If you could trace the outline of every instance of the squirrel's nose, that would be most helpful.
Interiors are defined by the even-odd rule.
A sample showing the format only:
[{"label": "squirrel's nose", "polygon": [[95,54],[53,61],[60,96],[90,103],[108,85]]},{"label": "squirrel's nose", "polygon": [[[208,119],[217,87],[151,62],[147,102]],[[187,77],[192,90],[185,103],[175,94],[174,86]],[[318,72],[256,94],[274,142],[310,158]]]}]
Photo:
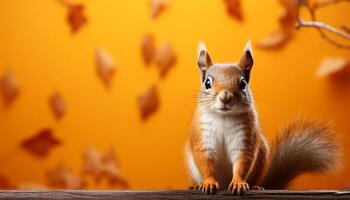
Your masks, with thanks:
[{"label": "squirrel's nose", "polygon": [[232,94],[231,95],[228,91],[225,91],[221,92],[221,93],[219,97],[220,101],[224,104],[229,104],[232,100],[233,99]]}]

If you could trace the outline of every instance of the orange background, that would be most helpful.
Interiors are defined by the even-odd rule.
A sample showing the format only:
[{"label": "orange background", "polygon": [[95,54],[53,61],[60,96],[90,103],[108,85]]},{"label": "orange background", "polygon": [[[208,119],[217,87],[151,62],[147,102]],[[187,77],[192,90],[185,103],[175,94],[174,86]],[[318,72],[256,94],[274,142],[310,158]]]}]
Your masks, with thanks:
[{"label": "orange background", "polygon": [[[93,146],[102,151],[111,146],[115,146],[122,171],[131,185],[131,189],[148,189],[185,188],[189,184],[184,166],[183,151],[189,125],[195,105],[194,95],[199,91],[199,76],[196,64],[196,48],[200,40],[205,41],[213,60],[217,62],[236,61],[239,57],[245,42],[250,38],[254,43],[278,28],[278,18],[282,9],[276,0],[244,0],[242,5],[245,21],[240,23],[228,16],[223,0],[169,0],[169,7],[155,20],[150,19],[148,1],[112,0],[94,0],[76,1],[84,3],[89,23],[73,36],[66,22],[67,9],[55,0],[13,0],[9,1],[1,0],[0,5],[0,75],[10,68],[14,73],[21,86],[20,96],[9,109],[0,104],[0,172],[16,182],[25,182],[45,184],[45,171],[62,161],[78,173],[82,164],[81,155],[86,146]],[[343,144],[349,146],[350,83],[335,84],[328,80],[315,78],[315,72],[322,58],[328,56],[343,56],[350,57],[350,52],[333,47],[320,38],[315,30],[299,30],[290,43],[283,49],[275,51],[255,49],[255,64],[253,70],[251,86],[255,93],[257,107],[263,129],[269,139],[273,138],[278,129],[284,124],[302,114],[312,118],[332,121],[336,132],[343,136]],[[154,33],[158,46],[166,41],[171,41],[179,61],[164,80],[159,79],[156,67],[145,68],[140,52],[140,41],[143,33]],[[56,136],[63,140],[64,144],[53,150],[46,160],[38,160],[17,147],[21,140],[30,136],[43,127],[52,127]],[[349,162],[346,148],[345,153],[345,166],[338,175],[309,175],[301,177],[293,184],[293,188],[306,189],[340,188],[350,186]],[[102,47],[112,55],[118,64],[110,89],[105,88],[96,75],[94,57],[95,47]],[[136,100],[139,94],[144,92],[154,82],[159,88],[161,104],[159,111],[146,122],[141,122]],[[350,4],[343,3],[319,11],[319,18],[335,25],[349,22]],[[49,108],[47,99],[56,90],[60,92],[66,101],[68,109],[66,114],[61,121],[56,121]]]}]

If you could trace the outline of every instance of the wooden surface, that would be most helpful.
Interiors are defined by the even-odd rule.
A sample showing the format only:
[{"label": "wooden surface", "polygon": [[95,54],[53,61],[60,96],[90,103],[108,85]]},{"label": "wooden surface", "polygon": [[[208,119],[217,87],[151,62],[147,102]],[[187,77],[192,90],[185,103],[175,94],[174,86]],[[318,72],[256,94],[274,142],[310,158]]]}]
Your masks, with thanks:
[{"label": "wooden surface", "polygon": [[350,190],[331,190],[309,191],[295,191],[285,190],[281,191],[277,190],[259,191],[250,191],[242,196],[234,196],[227,191],[221,191],[214,195],[206,195],[196,191],[178,190],[156,190],[140,191],[96,190],[6,190],[0,190],[0,199],[24,199],[28,200],[35,199],[43,199],[47,200],[56,199],[98,199],[105,200],[109,199],[113,200],[126,199],[178,199],[236,199],[240,198],[245,199],[350,199]]}]

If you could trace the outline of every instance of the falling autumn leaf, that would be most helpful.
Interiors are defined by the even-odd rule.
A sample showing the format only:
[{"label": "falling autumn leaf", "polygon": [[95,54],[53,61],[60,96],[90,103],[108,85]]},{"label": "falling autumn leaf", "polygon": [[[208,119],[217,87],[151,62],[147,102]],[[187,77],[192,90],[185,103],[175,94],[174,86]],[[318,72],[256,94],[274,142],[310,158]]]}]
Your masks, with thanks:
[{"label": "falling autumn leaf", "polygon": [[113,59],[105,50],[101,48],[97,48],[96,51],[96,61],[97,73],[106,86],[109,86],[113,75],[115,71],[115,65],[116,65]]},{"label": "falling autumn leaf", "polygon": [[50,187],[64,189],[81,189],[85,187],[85,185],[84,181],[80,177],[76,175],[67,167],[62,163],[61,163],[52,169],[47,171],[46,175],[47,175],[48,184]]},{"label": "falling autumn leaf", "polygon": [[128,188],[128,184],[126,180],[121,173],[118,166],[115,153],[114,152],[113,148],[111,148],[102,155],[99,153],[94,149],[90,147],[88,147],[84,152],[83,157],[84,163],[83,167],[83,171],[85,174],[89,174],[93,176],[94,177],[96,182],[98,183],[102,180],[101,179],[105,177],[110,185],[113,186],[119,186],[123,188]]},{"label": "falling autumn leaf", "polygon": [[293,35],[295,31],[295,26],[297,21],[298,9],[298,5],[296,0],[279,0],[279,2],[282,6],[283,7],[283,11],[279,19],[279,30],[272,33],[266,38],[261,41],[256,43],[256,46],[260,48],[269,49],[278,49],[283,47],[289,42]]},{"label": "falling autumn leaf", "polygon": [[141,43],[141,50],[143,58],[144,61],[147,66],[153,59],[156,49],[155,44],[155,40],[153,35],[149,34],[145,34],[142,38]]},{"label": "falling autumn leaf", "polygon": [[6,190],[13,189],[17,189],[17,186],[12,183],[9,179],[2,175],[0,175],[0,190]]},{"label": "falling autumn leaf", "polygon": [[164,78],[172,67],[173,67],[176,62],[177,59],[174,51],[170,43],[164,43],[162,46],[157,49],[155,59],[157,65],[160,73],[161,78]]},{"label": "falling autumn leaf", "polygon": [[164,11],[167,5],[167,1],[165,0],[150,0],[150,14],[153,19],[157,18],[160,14],[160,13]]},{"label": "falling autumn leaf", "polygon": [[55,92],[49,99],[49,103],[52,111],[57,119],[59,119],[65,114],[66,110],[66,105],[61,95],[57,92]]},{"label": "falling autumn leaf", "polygon": [[87,20],[87,19],[84,14],[84,6],[80,4],[75,4],[77,5],[71,5],[69,8],[69,13],[67,19],[67,20],[71,27],[71,31],[74,33],[76,33],[82,26],[86,24]]},{"label": "falling autumn leaf", "polygon": [[47,156],[52,148],[53,148],[61,144],[61,141],[54,137],[54,136],[51,129],[49,128],[44,128],[39,131],[33,136],[21,142],[21,147],[25,150],[29,152],[33,155],[39,158],[43,158]]},{"label": "falling autumn leaf", "polygon": [[17,81],[14,76],[13,72],[9,71],[8,70],[0,80],[0,90],[5,104],[9,105],[10,104],[16,99],[19,93],[19,85]]},{"label": "falling autumn leaf", "polygon": [[282,47],[291,39],[291,35],[290,34],[283,31],[277,31],[273,33],[268,37],[255,44],[256,46],[260,48],[273,49],[278,49]]},{"label": "falling autumn leaf", "polygon": [[243,20],[243,16],[241,8],[241,0],[224,0],[226,5],[228,14],[239,21],[241,21]]},{"label": "falling autumn leaf", "polygon": [[160,102],[158,93],[157,89],[155,85],[153,85],[143,94],[138,97],[138,104],[141,115],[141,119],[144,120],[148,119],[149,115],[150,116],[158,110],[159,106],[159,102]]},{"label": "falling autumn leaf", "polygon": [[295,0],[279,0],[280,3],[284,9],[283,8],[283,12],[279,19],[279,23],[282,30],[287,32],[296,30],[295,29],[295,25],[297,21],[298,11],[298,2]]},{"label": "falling autumn leaf", "polygon": [[316,76],[320,78],[327,77],[334,77],[341,74],[350,68],[350,59],[342,57],[327,57],[322,60],[318,69],[316,73]]},{"label": "falling autumn leaf", "polygon": [[68,10],[67,22],[70,26],[72,34],[78,32],[81,28],[81,27],[87,23],[87,19],[84,13],[84,5],[80,4],[73,4],[71,1],[67,0],[57,0],[61,3],[66,7],[67,7],[69,11]]}]

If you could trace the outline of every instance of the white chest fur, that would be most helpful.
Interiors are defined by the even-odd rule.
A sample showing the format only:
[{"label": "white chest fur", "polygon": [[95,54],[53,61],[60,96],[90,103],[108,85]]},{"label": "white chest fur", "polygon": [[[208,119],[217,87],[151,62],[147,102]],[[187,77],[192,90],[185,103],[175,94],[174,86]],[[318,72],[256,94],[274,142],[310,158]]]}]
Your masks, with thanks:
[{"label": "white chest fur", "polygon": [[203,146],[211,157],[218,161],[221,161],[218,159],[224,159],[221,157],[225,154],[232,164],[237,158],[243,147],[244,131],[244,125],[241,120],[233,116],[227,116],[214,113],[209,113],[207,114],[203,114],[200,119],[201,127],[203,131],[202,136],[202,140]]},{"label": "white chest fur", "polygon": [[[215,176],[219,183],[223,184],[227,184],[232,176],[232,166],[235,162],[240,154],[244,146],[243,142],[244,138],[244,125],[241,120],[235,117],[231,116],[226,116],[214,113],[210,113],[206,114],[202,114],[200,117],[200,122],[202,131],[202,143],[203,147],[206,151],[208,157],[213,158],[215,162]],[[192,176],[197,183],[201,182],[202,178],[198,169],[196,165],[193,160],[193,156],[190,151],[188,154],[188,162]]]}]

